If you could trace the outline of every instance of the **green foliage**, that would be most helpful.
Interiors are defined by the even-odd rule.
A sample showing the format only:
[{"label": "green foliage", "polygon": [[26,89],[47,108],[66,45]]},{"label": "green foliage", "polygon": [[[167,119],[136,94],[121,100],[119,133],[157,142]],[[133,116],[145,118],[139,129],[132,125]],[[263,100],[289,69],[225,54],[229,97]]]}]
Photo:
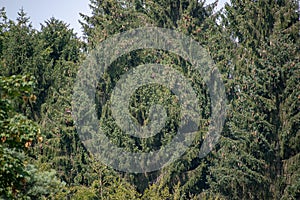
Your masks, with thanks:
[{"label": "green foliage", "polygon": [[[85,42],[79,40],[65,22],[52,18],[43,23],[40,30],[34,30],[24,10],[20,10],[16,21],[7,19],[4,7],[0,12],[0,198],[9,199],[206,199],[299,199],[300,195],[300,136],[299,127],[300,117],[299,110],[300,106],[299,7],[298,2],[294,0],[267,1],[261,0],[232,0],[222,12],[213,13],[216,3],[204,7],[204,1],[190,0],[167,1],[145,0],[90,0],[91,16],[81,14]],[[131,96],[129,109],[134,121],[141,125],[149,124],[149,110],[151,105],[159,103],[165,107],[168,117],[165,127],[154,137],[144,139],[127,136],[117,125],[110,109],[112,91],[121,76],[140,64],[155,63],[168,65],[182,73],[191,83],[201,103],[201,116],[200,129],[194,141],[186,153],[173,163],[155,172],[139,174],[121,173],[102,165],[83,146],[76,131],[75,123],[72,117],[71,99],[74,82],[81,63],[85,58],[83,52],[87,52],[105,39],[117,33],[143,26],[155,26],[173,29],[192,37],[209,51],[223,77],[228,101],[226,122],[218,145],[207,157],[199,159],[199,151],[207,130],[211,109],[209,94],[200,74],[194,71],[190,63],[173,53],[152,49],[144,49],[131,52],[114,61],[98,83],[95,99],[98,120],[106,134],[114,144],[131,152],[148,152],[156,150],[169,143],[176,134],[181,112],[177,97],[167,88],[153,84],[141,87]]]},{"label": "green foliage", "polygon": [[32,165],[28,164],[30,160],[28,154],[33,143],[37,142],[38,137],[41,139],[40,130],[37,124],[23,115],[16,112],[17,108],[20,107],[25,108],[29,103],[31,106],[36,98],[32,93],[33,92],[34,80],[29,76],[16,76],[14,75],[10,77],[0,77],[0,97],[1,95],[0,108],[1,113],[0,120],[0,136],[1,140],[0,145],[0,186],[1,198],[18,199],[44,199],[58,192],[63,185],[55,175],[56,171],[42,172],[40,171]]},{"label": "green foliage", "polygon": [[38,169],[34,166],[32,165],[28,165],[27,164],[26,169],[28,171],[29,177],[27,177],[26,182],[26,187],[28,188],[25,195],[31,199],[55,199],[54,196],[64,189],[65,183],[60,181],[57,177],[56,175],[56,171],[55,170],[45,171],[40,170],[42,169]]},{"label": "green foliage", "polygon": [[[131,98],[129,109],[136,123],[142,125],[147,125],[149,122],[149,109],[151,105],[158,103],[164,106],[168,115],[166,126],[154,137],[143,139],[131,137],[124,133],[118,127],[111,114],[109,97],[116,83],[123,74],[139,64],[150,63],[166,64],[179,70],[191,80],[195,90],[199,95],[199,99],[202,103],[201,109],[202,109],[203,124],[206,123],[210,113],[208,93],[199,74],[191,70],[191,65],[178,56],[168,52],[153,50],[139,50],[130,53],[119,58],[113,62],[97,87],[99,90],[96,97],[98,114],[102,128],[106,134],[114,144],[129,151],[138,152],[147,152],[158,149],[163,145],[168,144],[177,132],[180,116],[180,110],[177,98],[173,95],[169,89],[155,85],[149,85],[139,88]],[[140,26],[151,25],[182,30],[188,34],[196,34],[208,29],[209,24],[207,19],[212,12],[213,6],[204,7],[203,2],[193,1],[180,1],[172,3],[165,1],[126,1],[112,4],[111,1],[91,1],[91,6],[93,13],[91,17],[83,15],[85,22],[83,25],[89,46],[93,47],[97,42],[101,42],[107,37],[116,33]],[[196,168],[200,162],[197,158],[202,138],[202,134],[206,131],[205,127],[199,134],[198,139],[192,147],[192,156],[179,162],[178,165],[184,166],[178,169],[167,168],[174,173],[166,173],[171,177],[166,177],[168,186],[173,187],[173,183],[177,183],[179,177],[185,176],[185,171]],[[148,187],[150,181],[154,181],[164,172],[154,172],[154,173],[134,175],[127,175],[137,187],[140,192]],[[204,183],[199,187],[195,185],[199,182],[205,181],[201,175],[197,175],[191,184],[199,190],[203,189]],[[134,23],[128,23],[132,18],[127,15],[137,16]],[[200,33],[197,39],[202,41],[202,36]],[[119,17],[124,13],[128,13],[123,17]],[[184,178],[184,182],[188,181],[188,178]],[[114,20],[110,20],[113,16]],[[126,163],[125,159],[122,163]]]},{"label": "green foliage", "polygon": [[19,194],[23,189],[26,184],[26,178],[29,174],[25,168],[25,159],[24,154],[28,149],[35,138],[38,134],[38,127],[34,122],[28,119],[23,115],[16,112],[15,109],[27,103],[22,100],[29,98],[32,94],[33,81],[30,81],[30,77],[24,76],[1,77],[0,78],[0,94],[1,98],[0,103],[0,135],[1,139],[0,146],[0,188],[2,197],[7,198],[18,197]]},{"label": "green foliage", "polygon": [[10,20],[8,21],[4,12],[1,17],[5,21],[1,26],[2,44],[1,55],[0,53],[1,59],[1,70],[0,75],[4,75],[8,76],[20,74],[29,74],[25,72],[30,66],[31,61],[32,63],[33,49],[33,39],[34,31],[32,28],[28,17],[26,17],[26,13],[22,9],[18,14],[17,23]]},{"label": "green foliage", "polygon": [[[53,19],[49,20],[48,27],[43,27],[44,32],[40,33],[35,32],[31,27],[25,13],[21,10],[17,23],[6,20],[5,10],[2,14],[5,23],[1,24],[3,40],[3,49],[1,49],[1,74],[6,75],[1,77],[0,87],[1,99],[0,105],[1,107],[0,125],[1,135],[1,195],[3,192],[4,198],[46,198],[59,191],[62,185],[55,175],[56,171],[46,171],[51,168],[42,166],[39,162],[44,160],[38,154],[43,152],[43,142],[47,142],[45,136],[40,134],[48,131],[44,125],[41,110],[42,105],[48,99],[48,95],[52,96],[54,92],[60,89],[60,83],[70,87],[71,82],[67,78],[74,75],[76,71],[75,63],[79,61],[79,47],[80,43],[72,32],[68,30],[66,25],[60,21]],[[57,32],[61,32],[61,37],[54,35],[58,42],[50,41],[46,34],[41,34],[47,31],[50,35],[53,28]],[[28,163],[33,163],[40,166],[46,170],[35,172],[41,168],[28,169]],[[59,82],[53,80],[53,75],[57,77],[66,77]],[[65,69],[64,65],[69,65],[73,71]],[[37,86],[33,91],[33,85]],[[38,126],[36,122],[39,122],[41,126]],[[35,120],[35,122],[28,119],[29,118]],[[50,185],[48,181],[53,181]],[[29,77],[25,74],[31,74]],[[37,161],[33,158],[39,158]]]},{"label": "green foliage", "polygon": [[[300,41],[292,40],[294,34],[292,31],[294,26],[299,26],[295,11],[297,6],[291,1],[270,2],[260,1],[232,1],[230,6],[226,6],[225,15],[222,19],[224,31],[228,32],[233,41],[232,49],[226,51],[227,55],[223,55],[224,60],[232,66],[228,69],[231,81],[227,85],[229,92],[231,89],[228,121],[216,152],[212,156],[212,163],[209,169],[210,174],[208,180],[210,194],[217,194],[229,199],[279,199],[284,192],[287,185],[285,171],[282,163],[285,158],[281,155],[285,148],[282,144],[284,138],[291,136],[295,143],[299,134],[297,126],[293,120],[283,120],[287,115],[283,105],[287,101],[297,103],[298,85],[294,76],[299,76],[299,67],[293,64],[298,62],[299,56],[295,53],[300,50],[295,46]],[[284,132],[281,127],[294,127]],[[289,21],[289,27],[284,27],[285,20]],[[291,142],[286,149],[292,150]],[[294,110],[293,115],[299,112]],[[292,152],[298,154],[299,150]],[[297,185],[295,178],[293,184]],[[288,152],[289,156],[295,155]],[[297,194],[293,193],[295,199]],[[282,179],[284,183],[282,187]]]},{"label": "green foliage", "polygon": [[161,185],[153,184],[147,189],[145,191],[142,198],[144,200],[152,200],[157,199],[166,200],[171,198],[171,195],[169,191],[169,188],[167,187],[162,188]]}]

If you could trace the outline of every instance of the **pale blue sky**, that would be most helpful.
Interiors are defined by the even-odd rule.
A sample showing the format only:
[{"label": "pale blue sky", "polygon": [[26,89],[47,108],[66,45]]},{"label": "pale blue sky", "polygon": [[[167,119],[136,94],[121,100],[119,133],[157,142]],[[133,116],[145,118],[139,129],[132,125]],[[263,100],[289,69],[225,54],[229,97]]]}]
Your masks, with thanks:
[{"label": "pale blue sky", "polygon": [[[90,1],[88,0],[0,0],[0,7],[5,7],[7,14],[9,18],[15,20],[17,16],[17,13],[22,6],[25,12],[27,13],[31,20],[34,28],[38,29],[40,28],[40,24],[52,17],[62,20],[68,24],[70,24],[70,28],[74,28],[74,31],[78,33],[78,37],[82,35],[81,30],[81,26],[78,21],[80,19],[79,13],[89,14],[91,13],[90,9],[88,5]],[[221,8],[227,0],[219,0],[218,8]],[[212,2],[215,0],[207,0],[207,2]]]}]

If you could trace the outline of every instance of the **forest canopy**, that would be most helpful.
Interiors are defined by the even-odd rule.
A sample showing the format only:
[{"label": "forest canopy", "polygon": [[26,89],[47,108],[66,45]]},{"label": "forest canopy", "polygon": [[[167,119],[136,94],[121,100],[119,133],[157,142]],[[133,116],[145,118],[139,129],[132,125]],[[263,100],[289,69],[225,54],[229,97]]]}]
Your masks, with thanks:
[{"label": "forest canopy", "polygon": [[[300,199],[300,42],[299,38],[300,22],[299,2],[295,0],[232,0],[221,11],[215,11],[216,3],[207,5],[203,0],[179,0],[175,1],[159,0],[90,0],[91,15],[80,13],[83,39],[79,38],[67,23],[53,17],[42,22],[40,29],[34,29],[25,10],[20,9],[17,20],[8,19],[4,7],[0,11],[0,199],[140,199],[144,200],[191,199]],[[128,108],[134,122],[142,126],[150,123],[151,105],[158,104],[164,107],[167,117],[163,128],[154,136],[147,138],[137,138],[124,133],[115,121],[111,107],[111,96],[115,87],[123,75],[141,65],[147,64],[168,65],[182,74],[190,83],[197,96],[199,104],[199,129],[194,140],[184,154],[168,165],[156,171],[140,173],[131,173],[119,171],[105,164],[86,148],[78,134],[77,120],[72,116],[73,94],[77,75],[91,51],[104,41],[116,34],[142,27],[155,27],[166,28],[183,34],[198,42],[209,54],[219,71],[225,87],[226,97],[226,114],[221,136],[211,152],[202,159],[198,156],[207,132],[213,105],[208,88],[200,74],[192,68],[192,64],[180,56],[168,51],[153,49],[139,49],[125,54],[114,60],[96,84],[95,101],[96,118],[112,144],[131,152],[149,152],[157,150],[170,143],[178,132],[182,111],[175,94],[167,88],[157,84],[152,84],[138,88],[130,98]],[[121,162],[129,162],[119,154]],[[82,110],[76,111],[86,113],[82,106]]]}]

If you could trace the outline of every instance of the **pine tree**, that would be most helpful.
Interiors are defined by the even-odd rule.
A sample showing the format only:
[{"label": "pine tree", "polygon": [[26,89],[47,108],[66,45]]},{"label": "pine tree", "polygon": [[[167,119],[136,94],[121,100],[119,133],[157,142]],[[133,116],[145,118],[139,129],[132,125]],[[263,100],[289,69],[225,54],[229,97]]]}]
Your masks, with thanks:
[{"label": "pine tree", "polygon": [[35,48],[35,58],[33,65],[32,73],[36,75],[39,88],[38,101],[35,108],[39,115],[39,121],[46,136],[45,140],[34,149],[37,155],[39,164],[47,162],[46,168],[54,168],[62,180],[69,184],[73,183],[80,184],[91,184],[92,182],[87,175],[85,178],[82,174],[89,168],[86,164],[88,161],[88,156],[83,147],[75,131],[71,114],[71,95],[79,63],[81,43],[73,32],[65,23],[52,17],[51,19],[42,24],[41,31],[37,34],[37,38]]},{"label": "pine tree", "polygon": [[[230,91],[230,112],[219,147],[212,157],[212,165],[209,170],[209,190],[212,196],[220,196],[231,199],[265,199],[280,198],[282,194],[283,169],[282,162],[283,157],[279,155],[282,148],[279,144],[283,135],[281,130],[285,123],[281,118],[283,109],[282,104],[287,96],[294,95],[298,89],[287,89],[289,84],[296,88],[295,76],[299,76],[297,66],[289,78],[290,70],[284,66],[299,59],[297,55],[296,40],[290,40],[296,38],[294,33],[287,33],[286,29],[294,29],[298,26],[295,2],[287,1],[232,1],[231,6],[227,5],[222,24],[224,31],[228,33],[233,44],[233,49],[229,50],[229,59],[223,59],[232,66],[229,78],[233,80]],[[295,177],[293,186],[294,196],[298,184]],[[285,50],[279,49],[280,44],[285,46]],[[282,27],[288,21],[288,27]],[[295,98],[291,101],[296,102]]]},{"label": "pine tree", "polygon": [[[174,95],[166,88],[152,85],[138,89],[132,98],[129,108],[137,123],[142,124],[146,124],[148,120],[149,109],[151,104],[158,103],[165,106],[170,120],[166,124],[165,128],[155,137],[144,139],[135,139],[124,134],[117,126],[114,119],[111,114],[109,99],[110,93],[122,74],[140,64],[149,63],[167,64],[179,70],[193,81],[193,84],[199,92],[199,99],[203,100],[205,105],[203,109],[203,118],[207,120],[209,115],[208,92],[202,85],[201,75],[190,71],[191,65],[178,56],[167,52],[152,50],[140,50],[132,52],[117,59],[109,68],[107,74],[98,86],[98,116],[103,129],[113,142],[117,146],[136,152],[148,152],[154,149],[158,149],[162,146],[168,144],[177,131],[180,111]],[[91,1],[91,5],[93,16],[88,16],[82,15],[85,23],[82,23],[90,47],[94,47],[99,42],[116,33],[142,26],[155,26],[174,29],[191,36],[201,43],[205,43],[204,33],[212,23],[213,19],[207,20],[212,14],[213,9],[215,5],[204,7],[204,2],[194,1],[124,1],[116,3],[115,1],[105,0],[107,1]],[[198,157],[201,144],[200,134],[197,142],[196,140],[188,154],[173,165],[163,171],[136,175],[124,174],[137,186],[138,190],[142,192],[150,183],[155,182],[162,185],[162,189],[170,188],[171,191],[181,179],[184,188],[182,193],[197,193],[207,186],[203,177],[206,167],[204,161],[202,164]],[[206,131],[202,130],[201,135]]]},{"label": "pine tree", "polygon": [[[12,199],[149,199],[300,199],[300,153],[299,110],[300,106],[299,5],[296,0],[244,0],[233,0],[225,6],[224,12],[212,12],[216,4],[204,6],[204,1],[190,0],[167,1],[147,0],[90,0],[92,16],[81,14],[86,43],[81,42],[65,22],[52,18],[42,23],[40,31],[33,29],[29,18],[21,8],[16,21],[7,19],[4,7],[0,11],[0,193],[0,198]],[[168,65],[182,73],[191,83],[201,103],[201,128],[186,153],[169,165],[157,171],[134,174],[116,171],[98,161],[83,145],[77,132],[72,114],[71,100],[77,71],[85,57],[82,52],[90,53],[94,47],[109,37],[128,30],[144,26],[148,27],[155,26],[175,30],[185,34],[198,42],[208,50],[223,78],[228,102],[226,122],[219,142],[213,151],[205,158],[199,158],[199,152],[207,130],[211,109],[209,93],[199,73],[192,69],[191,64],[179,56],[163,50],[147,49],[133,51],[116,59],[100,79],[95,96],[97,116],[102,128],[113,144],[132,152],[148,152],[159,149],[170,142],[178,130],[181,112],[176,96],[167,88],[156,84],[139,87],[131,97],[128,108],[135,124],[146,125],[150,123],[150,107],[154,104],[160,104],[165,108],[168,116],[164,128],[155,136],[143,139],[126,135],[118,125],[112,114],[111,103],[111,94],[121,76],[139,65],[150,63]],[[123,157],[121,162],[128,162]]]},{"label": "pine tree", "polygon": [[33,51],[33,43],[32,45],[34,31],[29,20],[29,18],[22,8],[18,13],[18,17],[16,22],[3,18],[6,22],[2,25],[4,25],[4,29],[2,34],[5,34],[5,40],[2,41],[2,56],[1,58],[2,62],[2,66],[1,75],[6,75],[8,76],[20,74],[26,74],[30,65],[32,61]]}]

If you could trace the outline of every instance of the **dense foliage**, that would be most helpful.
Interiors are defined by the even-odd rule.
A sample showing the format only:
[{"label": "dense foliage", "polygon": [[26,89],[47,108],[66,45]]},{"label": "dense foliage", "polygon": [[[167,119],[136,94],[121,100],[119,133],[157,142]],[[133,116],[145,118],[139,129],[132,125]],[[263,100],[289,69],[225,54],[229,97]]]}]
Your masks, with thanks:
[{"label": "dense foliage", "polygon": [[[44,22],[39,30],[32,28],[29,18],[23,10],[19,11],[16,21],[8,19],[3,7],[0,16],[0,199],[300,199],[300,74],[299,5],[296,0],[233,0],[218,12],[214,12],[215,4],[207,5],[202,1],[194,0],[161,1],[153,0],[90,0],[91,15],[80,14],[84,37],[82,41],[65,22],[52,18]],[[169,52],[155,49],[144,49],[133,51],[120,57],[113,62],[98,83],[95,97],[97,116],[105,133],[115,145],[133,152],[148,152],[156,150],[169,143],[177,132],[181,113],[177,98],[168,88],[153,84],[141,87],[131,96],[129,109],[136,123],[146,126],[149,122],[149,109],[151,105],[159,103],[165,107],[168,117],[164,128],[155,136],[144,139],[128,136],[118,127],[112,115],[110,98],[112,91],[122,74],[142,64],[152,63],[169,65],[179,71],[190,80],[200,102],[201,118],[200,127],[197,136],[185,154],[171,164],[157,171],[138,174],[121,172],[104,165],[91,154],[82,143],[76,130],[76,123],[72,117],[72,95],[76,75],[87,55],[98,44],[114,34],[144,26],[154,26],[172,29],[188,35],[201,44],[209,52],[221,74],[225,85],[227,100],[226,120],[220,140],[211,153],[203,158],[199,158],[199,152],[207,131],[211,110],[211,104],[208,90],[199,73],[192,68],[191,64],[179,56]]]}]

